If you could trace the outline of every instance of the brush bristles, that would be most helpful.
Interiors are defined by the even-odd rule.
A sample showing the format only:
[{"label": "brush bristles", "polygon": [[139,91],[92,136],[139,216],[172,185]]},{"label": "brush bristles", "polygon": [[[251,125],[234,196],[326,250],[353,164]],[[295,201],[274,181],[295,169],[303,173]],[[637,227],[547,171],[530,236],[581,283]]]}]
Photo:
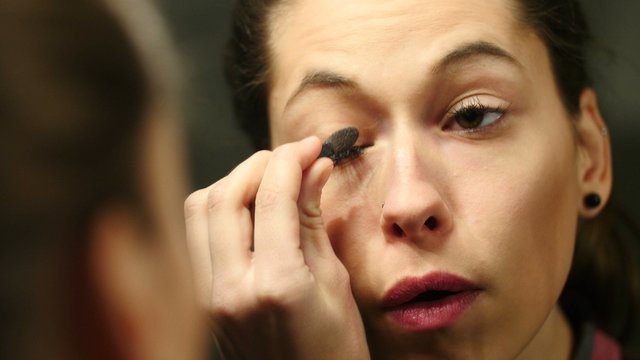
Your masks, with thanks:
[{"label": "brush bristles", "polygon": [[338,153],[343,152],[349,149],[354,145],[358,138],[359,132],[357,128],[353,127],[348,127],[342,129],[335,132],[324,142],[323,147],[323,152],[330,152],[329,156]]},{"label": "brush bristles", "polygon": [[361,153],[361,149],[356,149],[354,145],[358,139],[359,133],[358,129],[354,127],[346,127],[335,132],[323,143],[321,152],[319,157],[329,157],[336,163]]}]

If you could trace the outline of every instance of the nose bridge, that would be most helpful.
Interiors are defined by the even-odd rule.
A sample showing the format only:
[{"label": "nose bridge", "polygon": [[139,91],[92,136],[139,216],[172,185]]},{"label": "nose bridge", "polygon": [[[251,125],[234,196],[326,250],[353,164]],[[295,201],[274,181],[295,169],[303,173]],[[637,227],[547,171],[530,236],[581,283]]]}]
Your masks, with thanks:
[{"label": "nose bridge", "polygon": [[392,146],[390,162],[391,174],[388,191],[395,192],[409,190],[410,187],[418,184],[424,177],[423,172],[425,164],[421,164],[426,160],[418,148],[411,134],[407,134],[406,136],[402,136],[395,140]]},{"label": "nose bridge", "polygon": [[388,184],[385,197],[385,206],[394,204],[401,201],[407,206],[420,206],[412,202],[421,203],[421,201],[414,201],[434,191],[433,179],[429,175],[428,166],[436,166],[435,159],[428,159],[435,154],[428,154],[426,149],[428,145],[424,139],[418,139],[411,131],[396,137],[391,147],[389,162],[389,175]]},{"label": "nose bridge", "polygon": [[442,162],[438,158],[434,143],[430,144],[429,139],[420,137],[418,132],[406,129],[398,132],[394,138],[388,154],[386,192],[384,196],[384,204],[382,209],[381,224],[384,233],[390,238],[422,238],[430,235],[441,234],[451,226],[451,218],[442,196],[443,190]]}]

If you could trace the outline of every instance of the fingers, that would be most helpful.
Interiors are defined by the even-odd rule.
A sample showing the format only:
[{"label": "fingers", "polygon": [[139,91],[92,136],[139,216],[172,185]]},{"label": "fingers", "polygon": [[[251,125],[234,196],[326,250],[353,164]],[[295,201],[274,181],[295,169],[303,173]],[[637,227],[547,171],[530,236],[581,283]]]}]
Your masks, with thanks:
[{"label": "fingers", "polygon": [[209,189],[208,200],[208,240],[211,252],[212,270],[215,277],[222,275],[232,282],[237,280],[246,273],[251,260],[251,250],[253,231],[251,215],[251,207],[253,199],[261,183],[263,174],[271,157],[271,152],[261,151],[252,156],[233,170],[229,175]]},{"label": "fingers", "polygon": [[[281,146],[272,153],[266,151],[257,153],[234,169],[230,174],[206,189],[200,190],[191,195],[185,204],[189,246],[197,285],[204,304],[215,305],[212,301],[215,292],[215,303],[230,305],[253,291],[251,283],[260,285],[259,287],[271,291],[274,281],[284,278],[291,279],[290,285],[309,278],[296,278],[288,275],[301,274],[308,277],[309,273],[302,247],[300,239],[302,220],[304,229],[316,229],[317,236],[311,241],[313,251],[318,243],[331,249],[320,217],[319,206],[322,187],[331,173],[332,163],[329,159],[316,160],[321,148],[320,140],[313,137],[301,141]],[[260,279],[252,278],[254,274],[260,274]],[[279,290],[287,290],[286,284]],[[253,203],[256,209],[252,212]]]},{"label": "fingers", "polygon": [[300,214],[300,222],[302,226],[313,228],[323,224],[317,222],[321,215],[320,204],[322,189],[332,173],[333,167],[333,162],[328,158],[321,158],[309,167],[305,172],[300,188],[300,193],[298,199],[298,206]]},{"label": "fingers", "polygon": [[264,151],[255,154],[236,168],[227,176],[209,187],[192,193],[185,202],[185,218],[187,234],[187,241],[198,297],[202,304],[211,305],[213,276],[228,278],[230,282],[236,280],[246,269],[250,255],[251,238],[253,229],[250,208],[271,153]]},{"label": "fingers", "polygon": [[210,252],[208,237],[208,230],[207,203],[208,189],[201,189],[191,194],[185,201],[185,217],[187,244],[198,299],[203,304],[208,304],[210,300],[212,275]]},{"label": "fingers", "polygon": [[298,206],[300,217],[300,229],[301,247],[307,263],[312,272],[316,272],[321,266],[320,260],[328,257],[333,261],[334,259],[333,252],[321,215],[320,203],[322,190],[333,170],[333,162],[327,158],[323,158],[314,163],[305,173],[302,182],[300,193],[298,200]]},{"label": "fingers", "polygon": [[[208,188],[194,192],[185,203],[185,210],[189,243],[196,279],[214,324],[214,332],[223,345],[229,345],[233,355],[250,358],[278,358],[288,356],[292,348],[306,350],[310,356],[324,354],[332,348],[349,354],[354,346],[368,357],[362,323],[350,291],[346,270],[335,256],[323,225],[320,210],[321,192],[334,167],[329,159],[317,159],[322,143],[316,138],[309,138],[302,141],[281,146],[272,152],[257,153],[233,170],[229,175]],[[345,329],[345,322],[360,325]],[[334,276],[342,271],[344,276]]]},{"label": "fingers", "polygon": [[300,247],[300,230],[298,209],[297,205],[303,173],[316,159],[321,149],[321,142],[316,137],[310,137],[299,142],[284,145],[277,148],[274,152],[265,171],[263,179],[256,196],[255,209],[255,227],[254,232],[255,262],[257,268],[263,268],[267,271],[273,270],[272,264],[277,264],[283,274],[271,274],[275,276],[284,275],[290,270],[304,267],[304,261]]}]

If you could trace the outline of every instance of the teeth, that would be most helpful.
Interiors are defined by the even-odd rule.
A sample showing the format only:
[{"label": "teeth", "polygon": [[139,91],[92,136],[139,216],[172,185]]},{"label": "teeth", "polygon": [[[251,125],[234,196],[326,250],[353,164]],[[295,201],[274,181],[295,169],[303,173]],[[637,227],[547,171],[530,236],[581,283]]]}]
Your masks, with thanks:
[{"label": "teeth", "polygon": [[413,302],[426,302],[440,300],[446,297],[459,293],[459,292],[446,291],[442,290],[431,290],[433,291],[428,291],[420,294],[410,301]]}]

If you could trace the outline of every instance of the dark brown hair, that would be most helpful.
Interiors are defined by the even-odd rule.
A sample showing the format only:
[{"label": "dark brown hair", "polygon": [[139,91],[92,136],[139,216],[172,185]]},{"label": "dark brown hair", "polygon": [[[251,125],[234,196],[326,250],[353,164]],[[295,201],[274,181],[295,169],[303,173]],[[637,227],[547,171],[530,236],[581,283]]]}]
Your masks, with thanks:
[{"label": "dark brown hair", "polygon": [[[225,48],[224,58],[225,74],[231,89],[234,109],[239,124],[250,138],[256,150],[267,148],[269,144],[268,91],[269,62],[270,54],[268,47],[268,20],[271,13],[283,0],[236,0],[232,17],[231,37]],[[519,0],[517,4],[522,22],[536,30],[548,49],[558,88],[563,102],[569,113],[576,114],[579,110],[579,98],[582,90],[592,85],[586,69],[585,48],[590,39],[589,30],[580,6],[576,0]]]},{"label": "dark brown hair", "polygon": [[54,356],[42,348],[43,332],[70,332],[68,315],[80,310],[62,308],[78,290],[74,281],[79,279],[84,246],[84,232],[94,212],[107,201],[121,201],[140,209],[144,208],[137,169],[140,159],[139,146],[142,128],[153,94],[151,82],[138,50],[121,22],[102,0],[2,0],[0,4],[0,218],[1,225],[0,274],[0,319],[2,325],[0,358],[19,358],[23,356]]},{"label": "dark brown hair", "polygon": [[[563,295],[563,303],[573,307],[571,299],[577,299],[588,308],[589,318],[624,343],[630,342],[639,325],[638,312],[640,293],[640,281],[637,261],[632,254],[633,240],[629,241],[629,237],[637,239],[638,233],[632,234],[634,226],[614,205],[609,205],[596,220],[583,222],[580,226],[573,267]],[[240,126],[248,134],[257,150],[269,147],[268,91],[267,87],[269,60],[267,25],[270,12],[278,1],[272,0],[236,0],[231,37],[225,52],[225,72],[233,94],[233,104]],[[590,33],[579,3],[575,0],[519,0],[516,4],[521,21],[536,31],[548,49],[556,84],[565,107],[570,115],[578,115],[581,92],[592,84],[586,70],[585,51],[590,39]],[[618,231],[620,227],[627,229],[625,237]]]},{"label": "dark brown hair", "polygon": [[[640,334],[640,274],[637,244],[640,234],[636,224],[612,198],[596,219],[582,220],[579,225],[572,269],[564,289],[561,301],[569,317],[585,318],[594,322],[629,348],[639,346],[633,343]],[[556,82],[565,107],[572,116],[580,112],[580,95],[583,90],[592,85],[586,67],[586,49],[592,38],[579,2],[570,0],[520,0],[524,22],[531,25],[543,40],[548,49]]]},{"label": "dark brown hair", "polygon": [[274,5],[281,1],[275,0],[240,0],[235,3],[232,16],[232,26],[231,37],[225,48],[224,57],[225,74],[232,92],[233,107],[237,118],[242,129],[249,137],[256,150],[269,148],[268,94],[267,81],[269,61],[267,21],[268,15]]}]

